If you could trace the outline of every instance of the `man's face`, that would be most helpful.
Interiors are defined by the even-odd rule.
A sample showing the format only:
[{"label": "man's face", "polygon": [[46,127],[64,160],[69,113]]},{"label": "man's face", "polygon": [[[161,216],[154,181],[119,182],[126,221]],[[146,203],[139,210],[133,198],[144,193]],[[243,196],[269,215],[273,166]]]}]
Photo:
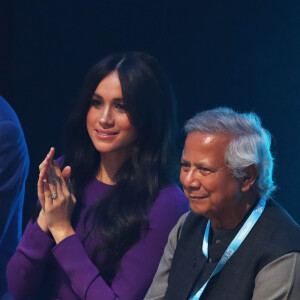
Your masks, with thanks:
[{"label": "man's face", "polygon": [[189,200],[191,209],[196,213],[203,215],[210,219],[220,219],[230,211],[234,211],[239,205],[242,196],[241,189],[241,182],[233,176],[232,171],[226,164],[224,159],[226,147],[233,137],[217,134],[208,134],[197,132],[191,132],[187,137],[185,143],[184,151],[182,155],[181,164],[180,180],[182,184],[185,194]]}]

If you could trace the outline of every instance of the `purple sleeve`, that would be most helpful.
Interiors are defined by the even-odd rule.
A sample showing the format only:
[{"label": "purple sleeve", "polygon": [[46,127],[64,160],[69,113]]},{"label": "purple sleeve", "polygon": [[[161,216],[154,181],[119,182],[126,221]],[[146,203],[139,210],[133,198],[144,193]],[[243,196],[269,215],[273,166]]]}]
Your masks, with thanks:
[{"label": "purple sleeve", "polygon": [[51,257],[51,250],[55,244],[54,240],[43,231],[40,228],[37,223],[30,221],[27,226],[15,253],[9,262],[7,268],[7,278],[9,290],[16,300],[22,299],[26,299],[36,293],[40,287],[45,277],[48,259]]},{"label": "purple sleeve", "polygon": [[[6,273],[9,291],[13,295],[15,299],[28,299],[28,297],[34,295],[41,287],[47,271],[47,263],[51,255],[51,250],[55,245],[55,241],[47,234],[42,230],[36,222],[29,221],[14,255],[13,255],[8,264]],[[57,160],[61,167],[63,161],[63,157],[61,157]],[[36,203],[40,203],[38,199]]]},{"label": "purple sleeve", "polygon": [[89,258],[77,235],[70,236],[54,247],[53,254],[58,263],[71,280],[72,287],[75,292],[81,299],[92,300],[98,300],[100,294],[102,299],[108,300],[117,299],[122,300],[143,299],[151,283],[163,252],[164,247],[167,241],[168,235],[172,228],[177,222],[181,215],[185,213],[189,208],[187,200],[178,187],[173,185],[161,191],[154,205],[150,210],[149,215],[149,230],[143,234],[141,240],[125,253],[121,261],[120,267],[110,288],[104,281],[99,274],[98,270],[93,264]]}]

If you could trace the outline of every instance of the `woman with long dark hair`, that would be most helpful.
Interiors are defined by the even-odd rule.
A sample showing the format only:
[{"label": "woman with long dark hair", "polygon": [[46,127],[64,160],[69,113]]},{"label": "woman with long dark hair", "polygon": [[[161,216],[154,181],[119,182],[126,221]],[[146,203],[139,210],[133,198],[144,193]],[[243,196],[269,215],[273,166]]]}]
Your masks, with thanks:
[{"label": "woman with long dark hair", "polygon": [[79,102],[73,112],[67,129],[65,156],[53,163],[54,149],[52,148],[41,165],[38,186],[38,195],[42,207],[37,219],[29,222],[15,254],[8,265],[7,274],[9,289],[15,299],[25,299],[29,297],[45,299],[104,299],[127,299],[134,300],[143,298],[152,280],[167,240],[168,234],[181,215],[188,210],[188,203],[180,189],[174,184],[176,149],[174,141],[176,131],[174,99],[170,85],[161,67],[153,57],[143,53],[128,53],[108,56],[93,67],[86,78]]}]

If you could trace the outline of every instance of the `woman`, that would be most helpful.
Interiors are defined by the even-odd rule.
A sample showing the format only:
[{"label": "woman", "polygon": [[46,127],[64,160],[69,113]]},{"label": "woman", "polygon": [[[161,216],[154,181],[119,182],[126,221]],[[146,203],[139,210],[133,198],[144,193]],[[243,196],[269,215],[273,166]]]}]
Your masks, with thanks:
[{"label": "woman", "polygon": [[[57,162],[64,168],[61,175],[58,165],[51,163],[55,149],[51,149],[45,160],[41,165],[38,186],[38,194],[42,207],[37,222],[29,222],[16,253],[8,265],[7,274],[10,290],[15,299],[25,299],[31,295],[47,299],[143,299],[155,272],[170,230],[184,212],[188,210],[188,204],[182,192],[172,183],[174,144],[174,103],[171,90],[163,71],[154,58],[141,52],[109,56],[95,65],[87,76],[79,104],[72,114],[67,133],[66,144],[66,155]],[[45,283],[48,279],[49,287],[45,294]],[[69,183],[70,171],[74,193]]]}]

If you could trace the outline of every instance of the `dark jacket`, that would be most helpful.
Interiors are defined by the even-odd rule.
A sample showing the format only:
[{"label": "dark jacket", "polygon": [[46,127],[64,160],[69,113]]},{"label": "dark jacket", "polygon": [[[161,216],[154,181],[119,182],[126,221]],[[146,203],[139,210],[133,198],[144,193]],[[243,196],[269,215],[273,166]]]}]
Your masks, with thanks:
[{"label": "dark jacket", "polygon": [[[201,299],[222,300],[235,300],[251,299],[254,288],[255,278],[259,271],[271,262],[288,253],[300,251],[300,228],[283,209],[276,202],[269,200],[263,213],[247,237],[219,274],[218,274],[211,279],[204,292]],[[191,212],[185,221],[182,231],[173,259],[169,277],[168,287],[165,298],[167,300],[181,300],[188,299],[196,282],[200,275],[203,282],[207,280],[212,272],[216,264],[210,263],[202,253],[202,243],[206,225],[208,220]],[[213,269],[209,266],[213,264]]]}]

